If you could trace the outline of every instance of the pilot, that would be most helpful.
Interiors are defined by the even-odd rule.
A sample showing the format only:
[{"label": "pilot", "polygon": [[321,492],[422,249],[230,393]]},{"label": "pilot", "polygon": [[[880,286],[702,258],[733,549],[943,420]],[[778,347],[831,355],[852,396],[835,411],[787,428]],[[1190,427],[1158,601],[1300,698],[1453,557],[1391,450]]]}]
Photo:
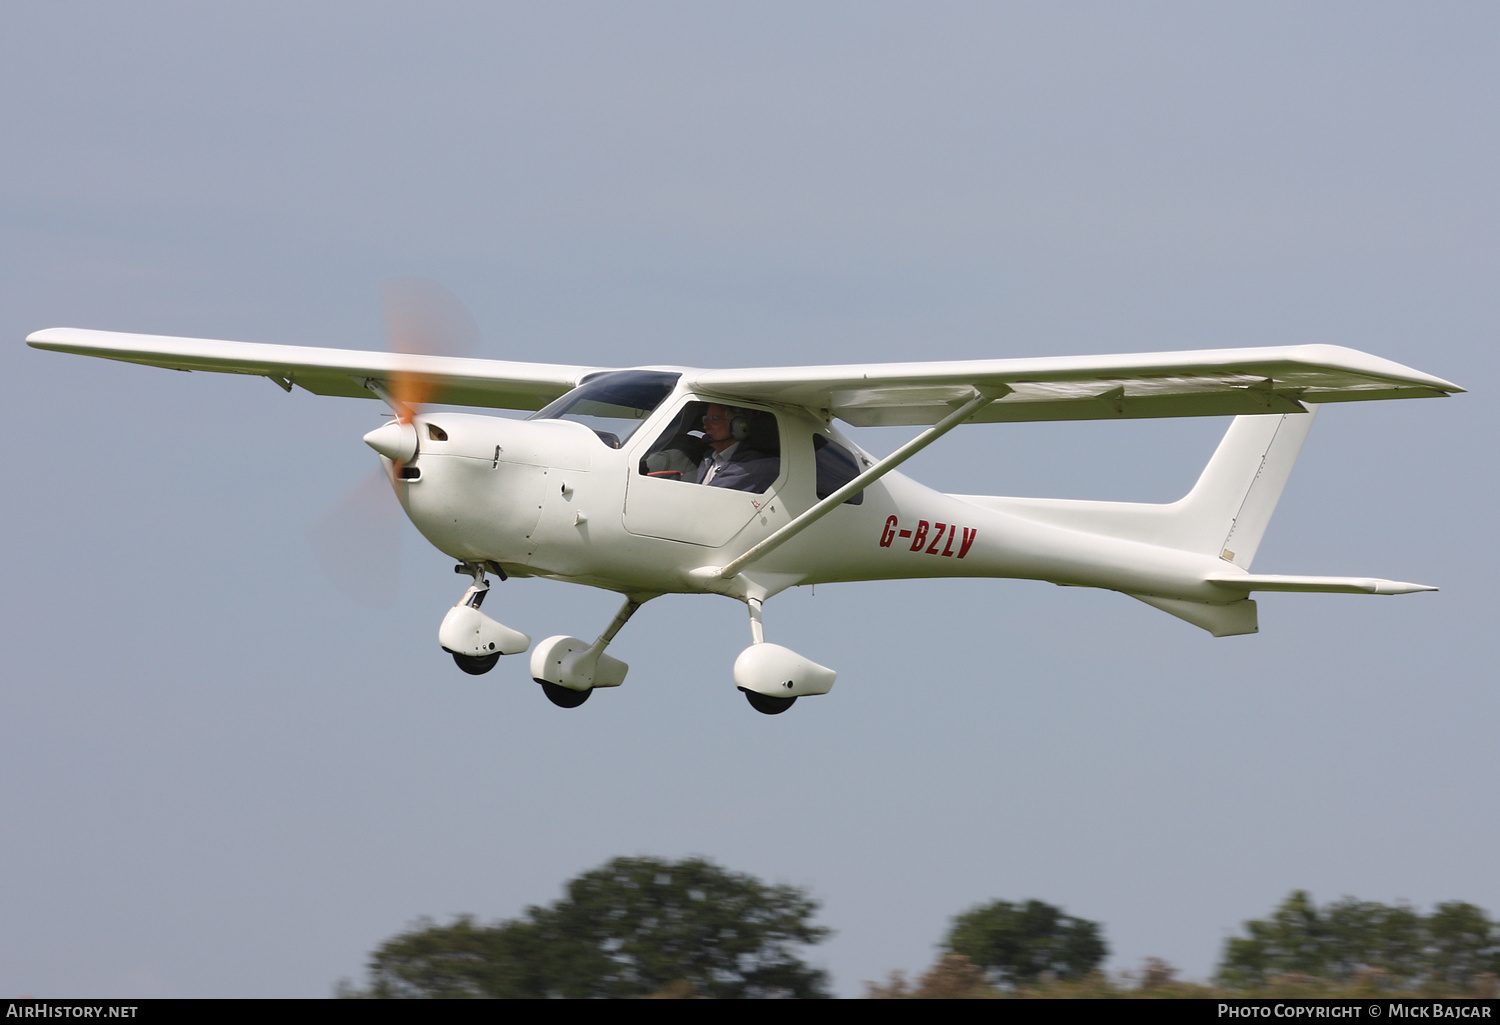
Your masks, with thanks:
[{"label": "pilot", "polygon": [[755,492],[765,492],[779,473],[779,460],[747,447],[742,442],[748,432],[747,416],[741,411],[715,403],[707,406],[703,420],[707,448],[698,468],[697,482],[705,485]]}]

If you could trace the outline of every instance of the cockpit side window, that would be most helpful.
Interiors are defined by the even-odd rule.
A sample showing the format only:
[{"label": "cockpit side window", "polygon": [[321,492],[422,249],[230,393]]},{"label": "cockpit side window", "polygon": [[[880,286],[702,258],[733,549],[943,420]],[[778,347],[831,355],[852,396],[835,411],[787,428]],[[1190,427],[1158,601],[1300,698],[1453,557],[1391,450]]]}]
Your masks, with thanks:
[{"label": "cockpit side window", "polygon": [[590,428],[609,447],[619,449],[641,424],[674,390],[680,374],[655,371],[612,371],[593,375],[578,386],[528,418],[532,420],[558,419],[579,422]]},{"label": "cockpit side window", "polygon": [[[854,455],[841,445],[824,435],[814,433],[813,438],[816,466],[816,497],[821,500],[831,495],[859,474],[860,467]],[[857,505],[862,504],[865,492],[861,491],[845,500],[844,504]]]},{"label": "cockpit side window", "polygon": [[758,493],[765,493],[780,475],[781,459],[780,433],[775,415],[766,411],[698,401],[688,403],[641,459],[639,473],[650,477]]}]

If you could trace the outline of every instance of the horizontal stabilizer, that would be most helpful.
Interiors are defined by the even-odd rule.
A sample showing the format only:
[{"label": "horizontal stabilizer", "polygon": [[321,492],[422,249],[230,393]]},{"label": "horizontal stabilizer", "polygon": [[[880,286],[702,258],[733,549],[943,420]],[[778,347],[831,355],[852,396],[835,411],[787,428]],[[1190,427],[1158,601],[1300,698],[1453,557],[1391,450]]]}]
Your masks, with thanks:
[{"label": "horizontal stabilizer", "polygon": [[1216,574],[1207,578],[1209,582],[1224,588],[1248,592],[1260,591],[1339,593],[1398,594],[1439,590],[1433,586],[1374,578],[1248,574]]}]

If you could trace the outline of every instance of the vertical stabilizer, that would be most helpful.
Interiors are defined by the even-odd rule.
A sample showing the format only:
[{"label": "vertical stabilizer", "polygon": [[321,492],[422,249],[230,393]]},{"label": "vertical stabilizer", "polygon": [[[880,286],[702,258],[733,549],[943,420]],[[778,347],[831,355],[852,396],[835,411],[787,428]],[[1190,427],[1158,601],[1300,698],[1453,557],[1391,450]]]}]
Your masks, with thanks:
[{"label": "vertical stabilizer", "polygon": [[1215,637],[1223,637],[1258,633],[1258,614],[1256,602],[1252,599],[1246,598],[1224,604],[1212,604],[1137,594],[1132,597],[1207,631]]},{"label": "vertical stabilizer", "polygon": [[1179,547],[1214,555],[1248,571],[1315,416],[1317,407],[1309,404],[1307,413],[1236,417],[1192,490],[1177,505],[1174,516],[1182,531]]}]

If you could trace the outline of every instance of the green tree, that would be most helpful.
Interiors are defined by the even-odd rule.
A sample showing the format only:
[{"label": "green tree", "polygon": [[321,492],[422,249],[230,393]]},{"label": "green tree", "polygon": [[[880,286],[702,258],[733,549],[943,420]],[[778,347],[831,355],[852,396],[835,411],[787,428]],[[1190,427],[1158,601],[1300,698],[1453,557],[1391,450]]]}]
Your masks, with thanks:
[{"label": "green tree", "polygon": [[1243,988],[1261,986],[1277,976],[1300,975],[1342,983],[1364,977],[1383,979],[1391,987],[1419,986],[1428,983],[1454,988],[1468,987],[1479,974],[1500,972],[1500,932],[1482,909],[1458,901],[1439,905],[1430,916],[1424,916],[1407,904],[1386,905],[1348,897],[1319,909],[1305,890],[1291,893],[1268,919],[1245,922],[1246,935],[1227,940],[1218,978],[1227,985]]},{"label": "green tree", "polygon": [[492,926],[476,925],[471,917],[463,916],[443,927],[423,918],[413,931],[394,936],[373,953],[369,963],[371,989],[362,995],[380,998],[521,998],[545,996],[548,988],[539,963],[536,929],[525,921],[499,922]]},{"label": "green tree", "polygon": [[1045,975],[1060,979],[1078,978],[1094,971],[1109,953],[1098,924],[1064,914],[1060,908],[1033,899],[1019,905],[1001,901],[975,907],[955,918],[943,948],[987,971],[997,984],[1010,986],[1037,981]]},{"label": "green tree", "polygon": [[829,930],[810,924],[818,905],[799,888],[769,885],[701,859],[672,862],[649,858],[618,858],[567,883],[565,897],[546,907],[530,907],[523,919],[483,926],[464,916],[443,927],[424,920],[418,928],[390,939],[371,955],[369,997],[631,997],[687,987],[695,995],[715,997],[827,997],[825,973],[802,962],[796,948],[821,942]]},{"label": "green tree", "polygon": [[1439,903],[1426,921],[1429,947],[1431,952],[1431,972],[1438,978],[1454,987],[1469,987],[1480,974],[1500,975],[1500,923],[1492,923],[1483,909],[1464,902]]}]

